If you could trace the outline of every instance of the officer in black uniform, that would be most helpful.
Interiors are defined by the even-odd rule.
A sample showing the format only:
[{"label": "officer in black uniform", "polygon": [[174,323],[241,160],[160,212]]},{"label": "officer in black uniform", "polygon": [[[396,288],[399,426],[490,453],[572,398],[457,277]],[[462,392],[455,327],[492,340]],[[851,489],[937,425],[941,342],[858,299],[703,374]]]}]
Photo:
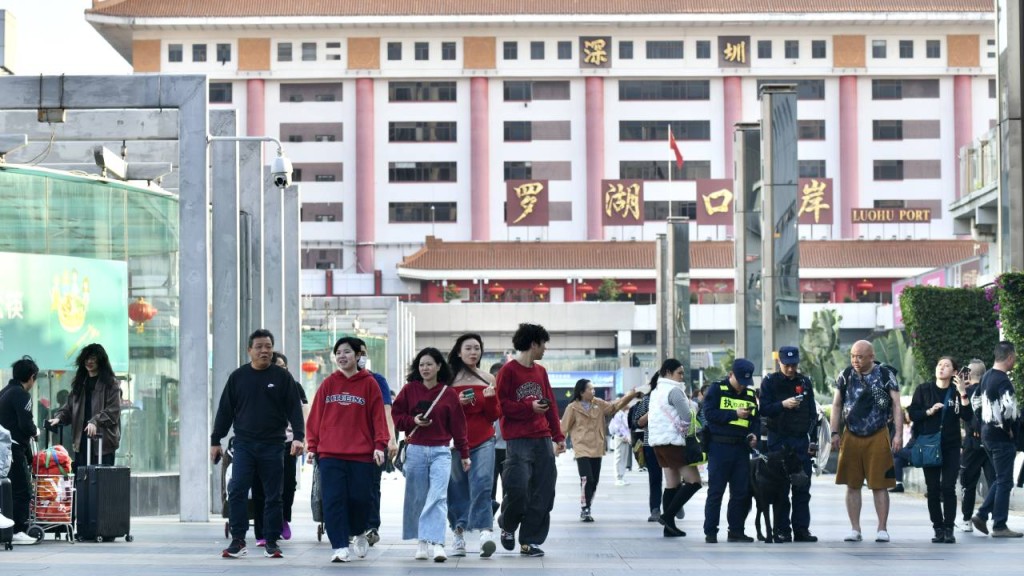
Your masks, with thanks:
[{"label": "officer in black uniform", "polygon": [[730,500],[727,513],[729,542],[753,542],[753,538],[744,534],[744,525],[748,510],[750,451],[756,445],[760,430],[760,421],[757,409],[757,401],[752,388],[755,366],[747,359],[737,358],[727,379],[712,384],[706,394],[703,409],[707,422],[708,456],[708,491],[705,509],[704,531],[706,543],[716,543],[722,498],[728,483],[730,490]]},{"label": "officer in black uniform", "polygon": [[[776,452],[788,446],[801,456],[805,472],[810,478],[812,474],[811,458],[817,452],[817,413],[812,382],[808,377],[799,372],[799,348],[785,345],[778,350],[779,371],[767,375],[762,382],[760,390],[760,405],[763,415],[767,417],[768,438],[767,447],[769,452]],[[804,487],[792,487],[792,518],[790,523],[789,499],[782,502],[779,508],[775,530],[779,542],[816,542],[817,538],[809,532],[810,514],[809,509],[810,489],[809,484]]]}]

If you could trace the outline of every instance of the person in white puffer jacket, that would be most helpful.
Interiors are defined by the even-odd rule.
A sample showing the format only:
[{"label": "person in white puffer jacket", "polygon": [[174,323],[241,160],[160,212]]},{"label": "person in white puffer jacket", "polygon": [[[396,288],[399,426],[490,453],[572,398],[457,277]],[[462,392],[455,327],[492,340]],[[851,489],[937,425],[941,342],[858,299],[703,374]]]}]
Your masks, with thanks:
[{"label": "person in white puffer jacket", "polygon": [[692,415],[694,410],[683,384],[685,369],[678,359],[666,359],[661,367],[657,386],[650,393],[650,406],[648,415],[649,441],[663,470],[665,478],[661,519],[664,526],[663,535],[667,537],[680,537],[686,534],[675,525],[676,513],[680,511],[686,503],[702,486],[699,472],[695,464],[687,463],[686,450],[687,437],[696,432],[690,430]]}]

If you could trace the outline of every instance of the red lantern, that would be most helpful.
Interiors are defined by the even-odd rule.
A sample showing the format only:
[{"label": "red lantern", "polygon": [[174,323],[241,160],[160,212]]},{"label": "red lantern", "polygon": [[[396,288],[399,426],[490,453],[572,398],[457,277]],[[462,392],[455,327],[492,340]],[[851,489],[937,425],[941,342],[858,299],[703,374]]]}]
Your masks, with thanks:
[{"label": "red lantern", "polygon": [[159,311],[142,297],[139,297],[129,305],[128,309],[129,317],[136,325],[137,334],[144,332],[144,324],[152,319]]},{"label": "red lantern", "polygon": [[504,294],[506,289],[498,283],[496,282],[488,288],[488,293],[493,296],[496,301]]},{"label": "red lantern", "polygon": [[621,288],[621,292],[627,295],[628,298],[632,298],[634,294],[636,294],[639,288],[630,282],[628,282],[623,286]]},{"label": "red lantern", "polygon": [[311,376],[319,370],[319,365],[316,361],[312,360],[305,360],[301,365],[301,369],[307,376]]},{"label": "red lantern", "polygon": [[585,282],[582,282],[577,286],[576,291],[577,293],[581,294],[583,299],[585,300],[586,296],[594,292],[595,290],[593,287]]},{"label": "red lantern", "polygon": [[546,286],[541,282],[532,289],[532,292],[537,296],[539,300],[544,300],[549,293],[550,292],[550,288]]},{"label": "red lantern", "polygon": [[861,282],[856,284],[856,288],[862,291],[862,294],[866,295],[870,290],[874,288],[874,284],[866,279]]}]

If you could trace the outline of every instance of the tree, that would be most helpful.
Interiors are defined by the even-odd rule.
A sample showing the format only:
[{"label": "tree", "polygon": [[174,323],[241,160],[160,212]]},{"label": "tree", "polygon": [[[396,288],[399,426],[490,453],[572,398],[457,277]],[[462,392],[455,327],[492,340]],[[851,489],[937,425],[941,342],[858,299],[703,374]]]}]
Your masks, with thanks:
[{"label": "tree", "polygon": [[914,357],[914,350],[908,344],[903,330],[893,329],[875,338],[872,342],[874,347],[876,360],[897,370],[897,378],[901,385],[901,394],[906,395],[912,394],[913,390],[922,380],[922,374],[918,369]]},{"label": "tree", "polygon": [[618,284],[613,278],[604,278],[601,284],[597,291],[598,300],[603,301],[613,301],[617,300],[621,292]]},{"label": "tree", "polygon": [[801,355],[801,371],[811,378],[817,395],[831,396],[837,375],[848,365],[848,353],[840,350],[840,326],[841,316],[833,309],[822,309],[814,313],[811,328],[804,332],[800,345]]}]

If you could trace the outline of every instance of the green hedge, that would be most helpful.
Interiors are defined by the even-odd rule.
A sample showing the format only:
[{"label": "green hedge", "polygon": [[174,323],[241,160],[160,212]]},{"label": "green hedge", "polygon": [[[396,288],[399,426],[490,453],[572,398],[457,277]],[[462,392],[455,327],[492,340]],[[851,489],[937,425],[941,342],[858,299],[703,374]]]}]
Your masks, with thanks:
[{"label": "green hedge", "polygon": [[[1019,357],[1024,355],[1024,296],[1024,273],[1017,272],[1003,274],[997,279],[996,288],[990,287],[986,289],[986,295],[991,301],[990,305],[999,316],[999,324],[1003,332],[1003,338],[1012,342],[1017,348]],[[1022,385],[1024,374],[1024,362],[1019,359],[1011,373],[1011,378],[1017,387],[1019,397],[1022,393]]]},{"label": "green hedge", "polygon": [[921,378],[927,380],[933,379],[935,366],[941,356],[952,356],[959,367],[973,358],[983,359],[987,366],[991,366],[994,348],[999,339],[996,312],[984,289],[976,288],[944,288],[925,286],[909,287],[901,293],[900,302],[904,322],[910,337],[916,367]]}]

